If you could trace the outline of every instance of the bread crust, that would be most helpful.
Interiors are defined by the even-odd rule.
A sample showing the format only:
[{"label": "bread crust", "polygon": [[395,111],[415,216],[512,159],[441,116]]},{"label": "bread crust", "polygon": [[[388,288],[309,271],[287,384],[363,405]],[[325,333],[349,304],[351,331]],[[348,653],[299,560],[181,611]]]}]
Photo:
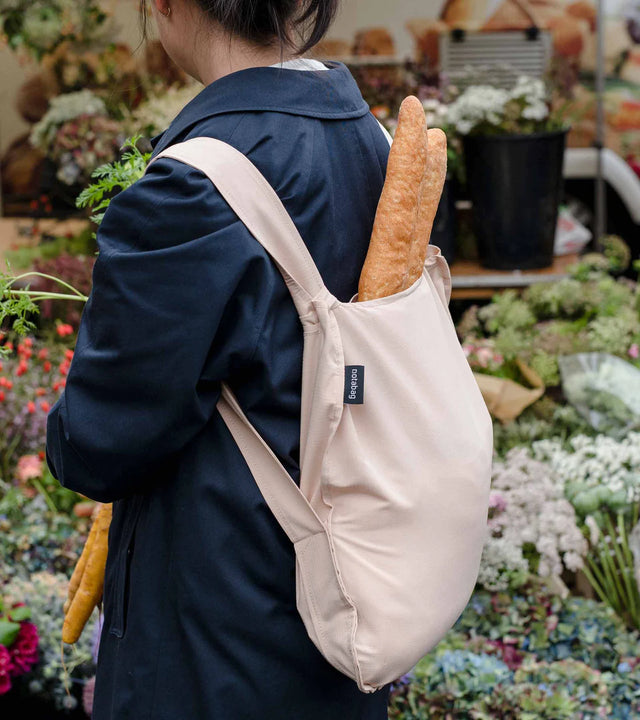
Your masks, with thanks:
[{"label": "bread crust", "polygon": [[413,284],[422,274],[434,221],[442,193],[447,171],[447,141],[445,133],[439,128],[428,129],[427,160],[425,172],[420,187],[419,204],[414,237],[409,256],[409,271],[403,289]]},{"label": "bread crust", "polygon": [[421,183],[425,173],[427,160],[427,133],[425,113],[421,102],[414,96],[408,96],[401,104],[396,131],[389,155],[384,185],[378,205],[369,247],[359,282],[358,301],[365,301],[394,294],[405,286],[409,270],[409,258],[417,221]]}]

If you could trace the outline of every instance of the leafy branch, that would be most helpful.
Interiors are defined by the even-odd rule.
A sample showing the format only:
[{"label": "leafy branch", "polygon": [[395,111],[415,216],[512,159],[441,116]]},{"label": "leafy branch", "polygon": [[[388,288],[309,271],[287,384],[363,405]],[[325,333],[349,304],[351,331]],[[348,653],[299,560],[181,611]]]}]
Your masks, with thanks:
[{"label": "leafy branch", "polygon": [[76,201],[77,208],[91,207],[94,213],[90,218],[97,226],[101,223],[107,208],[113,196],[113,190],[123,191],[143,176],[151,153],[142,153],[136,145],[142,136],[137,135],[125,141],[121,149],[126,150],[119,161],[102,165],[94,170],[91,177],[98,178],[96,182],[83,189]]},{"label": "leafy branch", "polygon": [[[19,336],[35,330],[36,326],[31,317],[39,312],[38,302],[45,300],[68,300],[86,302],[88,297],[69,284],[59,278],[35,271],[26,272],[16,276],[12,275],[9,261],[7,260],[8,273],[0,272],[0,328],[6,319],[12,319],[11,327]],[[116,194],[127,188],[142,177],[151,154],[141,152],[137,146],[141,136],[137,135],[126,140],[121,149],[125,151],[119,161],[103,165],[93,170],[92,177],[97,181],[82,190],[75,203],[80,208],[89,207],[94,209],[90,219],[99,226],[112,199]],[[52,280],[69,292],[55,292],[26,288],[15,289],[14,284],[29,277],[41,277]],[[8,355],[8,351],[0,345],[0,357]]]}]

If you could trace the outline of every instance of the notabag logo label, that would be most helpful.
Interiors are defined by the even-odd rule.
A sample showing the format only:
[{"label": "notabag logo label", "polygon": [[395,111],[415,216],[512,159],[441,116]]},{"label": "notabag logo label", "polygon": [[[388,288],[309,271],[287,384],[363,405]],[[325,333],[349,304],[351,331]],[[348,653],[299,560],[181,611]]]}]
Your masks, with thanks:
[{"label": "notabag logo label", "polygon": [[345,367],[345,385],[344,402],[347,404],[363,404],[364,400],[364,365],[352,365]]}]

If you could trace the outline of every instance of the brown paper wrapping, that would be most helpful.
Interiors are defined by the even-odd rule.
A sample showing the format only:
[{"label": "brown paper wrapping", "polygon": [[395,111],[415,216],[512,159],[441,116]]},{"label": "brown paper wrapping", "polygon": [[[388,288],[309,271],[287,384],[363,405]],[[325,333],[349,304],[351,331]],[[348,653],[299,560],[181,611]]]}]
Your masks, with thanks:
[{"label": "brown paper wrapping", "polygon": [[491,415],[504,423],[510,422],[519,416],[525,408],[537,401],[545,393],[545,386],[539,375],[522,361],[516,360],[520,371],[532,388],[528,388],[512,380],[479,373],[474,373],[477,382]]}]

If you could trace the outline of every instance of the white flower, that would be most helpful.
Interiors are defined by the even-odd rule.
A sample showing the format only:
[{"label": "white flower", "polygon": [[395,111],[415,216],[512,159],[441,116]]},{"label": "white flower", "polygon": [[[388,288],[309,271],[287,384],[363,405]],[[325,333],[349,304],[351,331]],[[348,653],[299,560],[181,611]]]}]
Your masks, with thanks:
[{"label": "white flower", "polygon": [[582,560],[588,549],[586,541],[576,523],[576,517],[573,507],[564,497],[563,485],[549,464],[533,459],[526,448],[516,448],[509,453],[504,461],[494,463],[492,487],[504,501],[500,511],[490,522],[490,534],[483,551],[478,582],[491,590],[502,590],[508,587],[510,575],[518,571],[529,570],[529,565],[524,555],[524,545],[533,545],[539,554],[538,575],[559,579],[564,568],[581,566]]},{"label": "white flower", "polygon": [[543,120],[548,117],[549,113],[548,106],[543,102],[539,102],[534,104],[524,107],[522,111],[522,115],[525,119],[538,120]]},{"label": "white flower", "polygon": [[30,136],[30,141],[33,146],[41,149],[46,152],[53,141],[57,129],[65,123],[83,114],[96,115],[106,115],[107,111],[103,100],[87,89],[81,91],[60,95],[51,99],[49,108],[42,118],[32,129]]},{"label": "white flower", "polygon": [[130,134],[142,132],[150,136],[164,131],[175,117],[184,107],[190,101],[202,90],[202,86],[193,82],[183,87],[173,86],[161,90],[158,95],[152,96],[125,118],[125,130]]},{"label": "white flower", "polygon": [[480,85],[467,88],[448,108],[448,120],[460,134],[467,134],[476,126],[486,122],[493,124],[499,124],[504,116],[504,109],[509,97],[508,93],[503,89]]},{"label": "white flower", "polygon": [[590,515],[585,518],[585,523],[590,533],[590,542],[592,546],[597,546],[601,533],[600,529],[594,517]]}]

